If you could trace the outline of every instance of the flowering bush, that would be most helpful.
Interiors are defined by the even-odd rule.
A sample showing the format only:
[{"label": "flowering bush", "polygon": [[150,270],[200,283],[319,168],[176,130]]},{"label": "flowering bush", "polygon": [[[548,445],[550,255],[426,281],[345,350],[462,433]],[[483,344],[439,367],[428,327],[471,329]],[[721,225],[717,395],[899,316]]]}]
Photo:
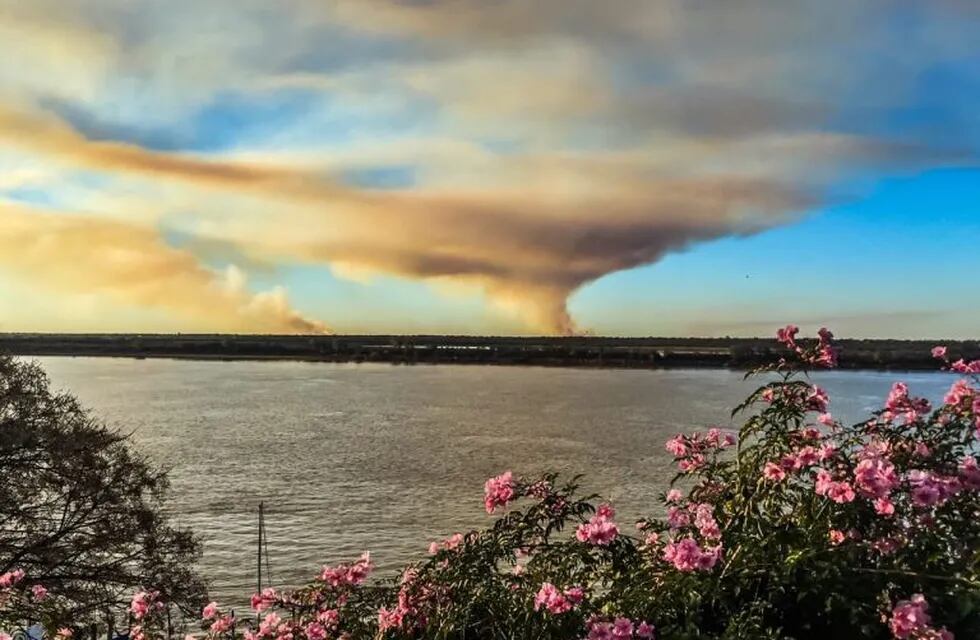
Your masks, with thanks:
[{"label": "flowering bush", "polygon": [[[617,521],[614,507],[579,493],[578,478],[562,483],[555,474],[531,481],[506,472],[486,482],[484,504],[488,513],[503,512],[491,527],[431,543],[429,558],[407,567],[397,579],[367,582],[373,565],[367,555],[350,564],[325,568],[309,586],[292,591],[267,590],[251,598],[259,622],[236,620],[212,602],[202,613],[207,640],[326,640],[330,638],[508,638],[667,639],[846,638],[971,640],[980,637],[980,388],[980,362],[950,361],[942,347],[933,352],[949,370],[974,377],[956,381],[937,409],[897,382],[880,410],[856,425],[844,426],[830,412],[831,398],[807,377],[807,370],[834,367],[837,357],[830,332],[821,329],[818,341],[800,342],[796,326],[778,332],[786,353],[780,361],[756,371],[766,382],[732,413],[746,416],[738,434],[717,428],[673,437],[665,444],[679,470],[670,490],[660,496],[663,516],[646,518],[627,528]],[[140,627],[135,638],[150,632],[156,604],[153,594],[138,594],[132,605]]]}]

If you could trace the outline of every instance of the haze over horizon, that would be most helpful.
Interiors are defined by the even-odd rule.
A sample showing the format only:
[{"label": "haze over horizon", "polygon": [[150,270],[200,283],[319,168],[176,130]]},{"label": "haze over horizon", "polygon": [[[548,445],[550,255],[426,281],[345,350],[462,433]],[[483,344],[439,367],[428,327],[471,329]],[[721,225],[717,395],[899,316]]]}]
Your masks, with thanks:
[{"label": "haze over horizon", "polygon": [[962,0],[832,0],[818,3],[544,0],[209,0],[0,0],[0,331],[162,333],[342,333],[528,335],[591,332],[599,335],[764,336],[785,322],[833,328],[841,337],[978,338],[980,306],[980,4]]}]

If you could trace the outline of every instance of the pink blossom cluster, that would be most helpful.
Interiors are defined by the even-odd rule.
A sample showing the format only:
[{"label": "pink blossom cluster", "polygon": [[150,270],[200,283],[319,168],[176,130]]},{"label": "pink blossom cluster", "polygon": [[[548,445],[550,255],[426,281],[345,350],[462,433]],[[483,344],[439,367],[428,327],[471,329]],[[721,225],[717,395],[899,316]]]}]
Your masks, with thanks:
[{"label": "pink blossom cluster", "polygon": [[[832,458],[836,450],[835,444],[826,442],[818,448],[811,445],[802,446],[790,453],[782,456],[777,462],[770,461],[764,465],[762,474],[765,479],[774,482],[780,482],[786,479],[789,474],[804,470]],[[806,439],[819,439],[819,432],[814,433],[815,430],[804,430],[801,435]]]},{"label": "pink blossom cluster", "polygon": [[499,475],[491,478],[486,481],[484,488],[485,495],[484,500],[485,507],[488,514],[492,514],[497,507],[505,507],[516,495],[516,487],[512,472],[509,470]]},{"label": "pink blossom cluster", "polygon": [[980,466],[976,457],[969,456],[962,459],[959,464],[958,469],[960,482],[964,488],[975,491],[980,491]]},{"label": "pink blossom cluster", "polygon": [[928,604],[923,594],[916,594],[907,600],[899,601],[893,609],[889,623],[889,627],[894,637],[901,640],[909,639],[916,640],[953,640],[955,636],[944,628],[934,629],[931,625],[931,618],[928,612]]},{"label": "pink blossom cluster", "polygon": [[135,640],[147,640],[146,627],[153,622],[153,617],[159,614],[165,610],[165,604],[161,601],[159,592],[153,591],[140,590],[133,594],[129,609],[135,624],[130,629],[130,639]]},{"label": "pink blossom cluster", "polygon": [[778,342],[797,353],[804,362],[827,368],[836,367],[838,359],[838,350],[832,345],[833,335],[827,328],[819,328],[818,333],[819,341],[815,348],[808,350],[796,342],[796,336],[799,332],[799,326],[791,324],[777,330],[776,337]]},{"label": "pink blossom cluster", "polygon": [[574,586],[561,590],[549,582],[544,582],[535,596],[534,601],[534,610],[539,611],[543,609],[554,615],[562,614],[572,610],[584,600],[585,594],[583,589],[579,586]]},{"label": "pink blossom cluster", "polygon": [[826,412],[829,404],[829,396],[825,390],[818,386],[812,385],[805,399],[805,405],[806,409],[822,414]]},{"label": "pink blossom cluster", "polygon": [[705,503],[690,503],[686,507],[676,506],[668,507],[667,522],[671,529],[675,531],[689,526],[693,524],[704,538],[712,540],[721,539],[721,530],[713,514],[713,508],[711,504]]},{"label": "pink blossom cluster", "polygon": [[0,574],[0,608],[4,607],[8,600],[12,597],[14,588],[23,578],[24,574],[23,570],[14,570]]},{"label": "pink blossom cluster", "polygon": [[256,593],[251,596],[250,603],[252,609],[257,612],[261,612],[275,605],[280,600],[280,596],[275,589],[270,587],[265,589],[261,593]]},{"label": "pink blossom cluster", "polygon": [[954,408],[960,408],[965,405],[970,403],[977,393],[966,379],[960,379],[954,383],[944,397],[944,404]]},{"label": "pink blossom cluster", "polygon": [[645,621],[636,622],[625,617],[617,617],[611,620],[601,618],[594,616],[587,621],[586,626],[587,631],[586,640],[628,640],[634,638],[638,640],[653,640],[655,636],[655,627]]},{"label": "pink blossom cluster", "polygon": [[931,409],[930,403],[925,398],[912,398],[909,394],[909,390],[906,384],[902,382],[895,382],[886,401],[885,409],[882,416],[888,423],[901,416],[906,424],[911,424],[919,418],[928,414]]},{"label": "pink blossom cluster", "polygon": [[0,574],[0,589],[8,589],[17,585],[23,580],[26,574],[23,569],[16,569]]},{"label": "pink blossom cluster", "polygon": [[0,612],[14,600],[19,600],[31,605],[38,604],[48,599],[50,591],[43,585],[37,582],[26,589],[26,572],[22,569],[17,568],[0,574]]},{"label": "pink blossom cluster", "polygon": [[141,590],[133,594],[129,609],[134,619],[138,621],[142,620],[154,612],[163,610],[165,606],[159,599],[159,593],[155,591],[147,591]]},{"label": "pink blossom cluster", "polygon": [[456,533],[441,542],[437,541],[431,542],[428,549],[430,554],[435,555],[441,550],[455,550],[463,543],[464,537],[462,533]]},{"label": "pink blossom cluster", "polygon": [[958,493],[962,487],[959,479],[954,476],[943,476],[929,471],[913,470],[908,473],[908,480],[911,487],[910,492],[914,506],[921,508],[926,508],[941,505]]},{"label": "pink blossom cluster", "polygon": [[392,608],[383,607],[378,610],[379,631],[385,631],[391,629],[405,629],[424,626],[428,620],[423,612],[424,604],[435,599],[436,591],[428,584],[419,584],[417,570],[409,569],[403,573],[396,606]]},{"label": "pink blossom cluster", "polygon": [[735,435],[728,431],[713,427],[703,436],[697,432],[690,435],[679,434],[668,440],[664,448],[675,457],[679,469],[684,472],[693,472],[703,467],[707,461],[706,453],[712,450],[724,449],[736,444]]},{"label": "pink blossom cluster", "polygon": [[962,379],[955,382],[950,389],[944,396],[944,404],[955,412],[967,414],[972,412],[974,419],[974,424],[977,431],[977,436],[980,437],[980,393],[977,389],[973,388],[967,380]]},{"label": "pink blossom cluster", "polygon": [[876,511],[882,515],[890,515],[894,513],[894,506],[891,500],[892,491],[899,485],[899,479],[894,464],[884,457],[877,455],[869,455],[861,460],[854,469],[855,485],[861,495],[875,501]]},{"label": "pink blossom cluster", "polygon": [[370,553],[365,552],[358,560],[351,564],[341,564],[335,567],[324,566],[319,576],[319,580],[333,587],[354,586],[361,585],[371,572],[374,566],[371,561]]},{"label": "pink blossom cluster", "polygon": [[682,572],[705,571],[711,570],[721,558],[722,548],[721,544],[703,549],[692,537],[686,537],[676,541],[670,541],[664,546],[663,555],[664,559],[674,565],[676,569]]},{"label": "pink blossom cluster", "polygon": [[838,503],[847,503],[851,502],[855,499],[856,495],[852,485],[846,481],[837,481],[830,472],[822,468],[818,468],[816,473],[815,484],[815,490],[818,495],[824,496]]},{"label": "pink blossom cluster", "polygon": [[209,628],[209,633],[217,635],[223,634],[233,629],[235,624],[236,620],[233,614],[227,613],[228,614],[216,615],[211,622]]},{"label": "pink blossom cluster", "polygon": [[616,513],[608,503],[599,506],[595,514],[588,522],[580,524],[576,530],[576,538],[581,542],[602,546],[608,546],[619,534],[619,528],[612,519]]},{"label": "pink blossom cluster", "polygon": [[937,346],[932,349],[932,356],[947,363],[951,371],[964,374],[980,374],[980,359],[967,362],[961,358],[954,362],[950,363],[946,346]]},{"label": "pink blossom cluster", "polygon": [[803,391],[798,387],[770,386],[763,390],[760,397],[765,402],[770,404],[775,402],[778,393],[781,398],[789,402],[801,404],[808,411],[814,411],[822,415],[826,413],[830,401],[827,392],[819,386],[811,385]]}]

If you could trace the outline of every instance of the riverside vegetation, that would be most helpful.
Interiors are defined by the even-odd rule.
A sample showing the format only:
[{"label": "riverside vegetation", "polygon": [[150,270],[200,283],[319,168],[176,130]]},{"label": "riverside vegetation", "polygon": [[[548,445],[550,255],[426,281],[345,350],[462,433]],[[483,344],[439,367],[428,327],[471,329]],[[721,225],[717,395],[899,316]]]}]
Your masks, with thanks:
[{"label": "riverside vegetation", "polygon": [[[394,638],[781,639],[851,638],[936,640],[980,638],[980,361],[954,360],[942,346],[932,350],[944,368],[961,375],[935,409],[898,381],[880,410],[856,425],[844,425],[833,416],[828,395],[807,377],[808,370],[835,367],[838,355],[829,331],[821,330],[816,340],[799,341],[796,326],[779,330],[782,358],[750,372],[764,381],[733,413],[744,420],[737,432],[718,428],[672,437],[666,444],[679,469],[670,489],[659,495],[661,516],[627,524],[618,521],[613,506],[580,491],[579,477],[563,481],[554,474],[527,480],[508,471],[486,481],[483,506],[496,518],[491,526],[431,543],[428,556],[393,577],[373,580],[371,556],[323,569],[308,586],[290,590],[269,589],[251,596],[255,616],[237,618],[214,602],[202,606],[200,635],[209,640],[306,640]],[[41,617],[62,640],[71,635],[73,593],[59,592],[59,585],[11,563],[0,577],[0,623]],[[151,572],[129,602],[133,640],[161,637],[170,595]]]}]

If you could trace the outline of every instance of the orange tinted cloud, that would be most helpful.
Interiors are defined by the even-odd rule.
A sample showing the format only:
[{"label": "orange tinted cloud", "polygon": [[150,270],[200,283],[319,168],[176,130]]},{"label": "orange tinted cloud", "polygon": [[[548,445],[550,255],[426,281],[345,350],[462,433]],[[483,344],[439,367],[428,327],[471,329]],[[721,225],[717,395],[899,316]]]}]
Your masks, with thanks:
[{"label": "orange tinted cloud", "polygon": [[160,310],[191,321],[203,330],[260,333],[321,333],[326,331],[324,324],[306,318],[291,309],[281,289],[254,295],[246,291],[243,274],[233,268],[220,275],[200,266],[193,256],[168,246],[153,231],[136,226],[86,217],[45,213],[0,203],[0,268],[45,289],[104,296],[107,301],[117,301]]}]

